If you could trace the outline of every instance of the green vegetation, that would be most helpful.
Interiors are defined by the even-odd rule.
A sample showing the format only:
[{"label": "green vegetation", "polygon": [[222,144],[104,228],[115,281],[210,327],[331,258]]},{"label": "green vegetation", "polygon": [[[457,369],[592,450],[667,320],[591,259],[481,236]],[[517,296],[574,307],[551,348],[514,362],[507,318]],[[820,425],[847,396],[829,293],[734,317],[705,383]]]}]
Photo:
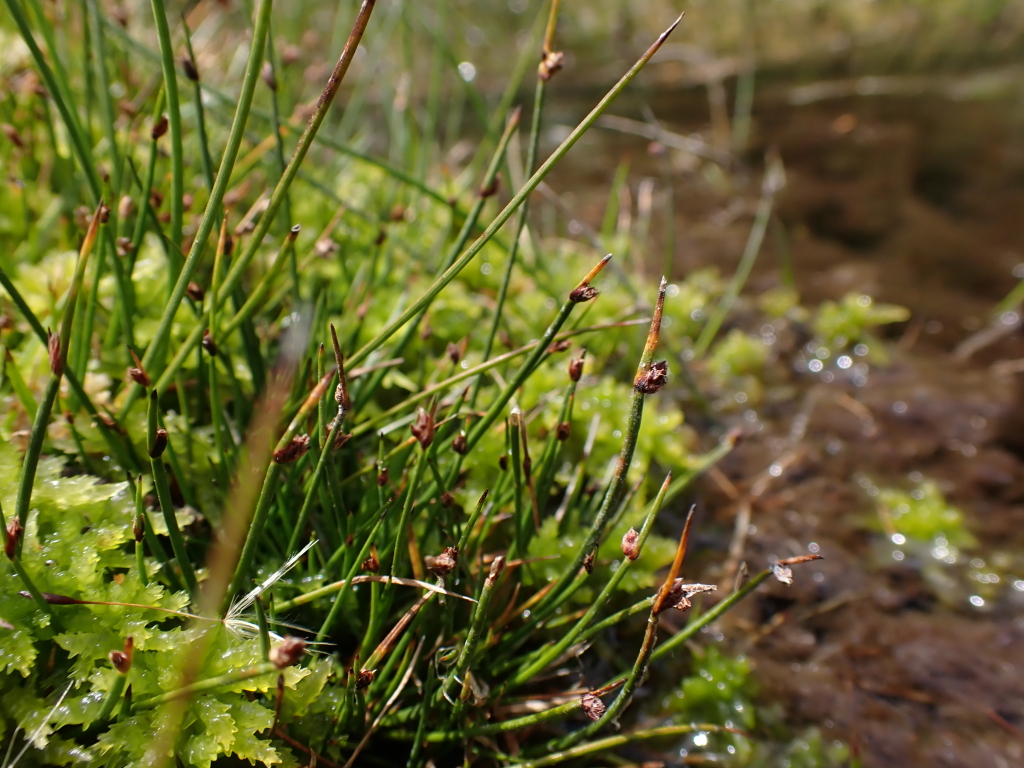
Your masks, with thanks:
[{"label": "green vegetation", "polygon": [[[704,272],[657,290],[591,252],[544,244],[528,222],[529,195],[655,53],[663,34],[545,161],[538,156],[546,84],[563,63],[554,38],[558,2],[538,8],[534,48],[512,69],[506,96],[491,105],[472,87],[438,34],[420,61],[416,44],[403,48],[405,74],[422,64],[421,94],[399,83],[381,116],[366,106],[367,91],[404,33],[426,26],[410,3],[340,13],[332,39],[340,56],[317,101],[306,107],[297,78],[285,68],[270,0],[254,2],[242,61],[193,50],[188,30],[157,0],[147,21],[110,18],[105,4],[5,0],[1,157],[12,181],[0,188],[0,283],[3,289],[0,480],[4,557],[0,559],[0,740],[10,748],[3,763],[204,766],[234,758],[267,765],[450,763],[464,754],[482,764],[550,765],[650,738],[749,727],[752,715],[736,718],[747,666],[708,649],[682,687],[688,701],[677,725],[649,728],[628,709],[650,669],[773,575],[786,581],[787,563],[764,570],[659,645],[658,613],[686,609],[708,588],[680,579],[686,546],[652,532],[659,512],[732,447],[729,436],[696,435],[663,389],[674,365],[654,358],[660,344],[678,360],[697,343],[721,388],[754,378],[768,359],[764,345],[734,329],[717,338],[747,275],[726,284]],[[614,627],[622,631],[621,668],[578,689],[554,673]],[[483,137],[456,172],[440,158],[441,133],[462,131],[441,96],[478,111]],[[544,50],[529,115],[510,108],[538,47]],[[365,149],[375,120],[386,122],[391,141],[387,160]],[[211,62],[232,74],[223,93],[205,82]],[[497,735],[515,731],[521,752],[513,756]],[[743,262],[749,271],[761,240],[752,236]],[[344,80],[346,110],[329,112]],[[761,235],[772,205],[767,192],[759,216]],[[716,301],[714,324],[694,313]],[[610,735],[623,712],[633,731]],[[524,180],[509,196],[500,190],[506,179]],[[648,616],[644,639],[631,616]],[[859,318],[858,335],[880,318]]]}]

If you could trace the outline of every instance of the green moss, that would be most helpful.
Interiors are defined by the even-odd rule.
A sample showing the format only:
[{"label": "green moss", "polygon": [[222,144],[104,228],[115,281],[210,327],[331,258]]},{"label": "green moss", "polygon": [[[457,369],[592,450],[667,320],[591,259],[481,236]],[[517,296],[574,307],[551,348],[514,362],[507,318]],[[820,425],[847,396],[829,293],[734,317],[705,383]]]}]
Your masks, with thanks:
[{"label": "green moss", "polygon": [[880,489],[876,501],[880,515],[890,521],[895,531],[908,538],[923,543],[931,543],[938,537],[944,537],[951,545],[962,548],[968,548],[976,545],[976,540],[968,529],[964,513],[946,501],[935,481],[926,480],[910,491],[892,488]]}]

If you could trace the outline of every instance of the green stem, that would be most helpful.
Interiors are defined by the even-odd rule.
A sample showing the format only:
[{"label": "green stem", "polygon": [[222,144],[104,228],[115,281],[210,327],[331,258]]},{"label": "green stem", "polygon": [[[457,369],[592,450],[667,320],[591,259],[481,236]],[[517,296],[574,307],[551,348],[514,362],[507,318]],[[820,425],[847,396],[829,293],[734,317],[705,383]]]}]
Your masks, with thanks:
[{"label": "green stem", "polygon": [[[171,214],[169,239],[172,245],[171,278],[176,278],[181,269],[181,259],[184,177],[182,131],[179,96],[170,31],[163,0],[151,0],[154,18],[157,32],[168,112],[169,131],[171,142]],[[175,307],[180,303],[180,297],[175,301],[172,292],[172,301]],[[268,7],[270,2],[266,0]]]},{"label": "green stem", "polygon": [[[259,74],[262,53],[270,23],[272,0],[261,0],[245,75],[230,133],[211,195],[188,256],[179,274],[152,340],[143,358],[143,366],[147,371],[154,372],[159,369],[170,335],[175,316],[195,271],[216,221],[218,214],[244,134],[245,127]],[[130,389],[120,412],[123,419],[142,392],[141,386],[135,383]],[[155,6],[161,0],[153,0]],[[180,239],[176,245],[180,248]]]},{"label": "green stem", "polygon": [[[590,624],[629,571],[635,560],[625,557],[600,594],[593,602],[587,612],[566,635],[534,661],[514,675],[507,685],[509,690],[525,683],[552,663],[564,653]],[[670,472],[650,506],[636,543],[639,555],[656,517],[661,508],[672,478]]]},{"label": "green stem", "polygon": [[360,364],[398,330],[432,302],[434,298],[444,288],[464,269],[531,194],[555,165],[596,121],[615,98],[634,78],[661,46],[680,21],[681,16],[665,31],[609,91],[532,176],[492,222],[478,239],[446,270],[441,274],[424,294],[396,319],[391,322],[363,347],[352,356],[350,364],[354,366]]},{"label": "green stem", "polygon": [[[162,457],[163,449],[153,450],[157,444],[158,412],[158,398],[155,388],[151,394],[148,413],[148,444],[150,448],[151,466],[158,500],[167,528],[172,548],[188,592],[194,598],[198,595],[197,581],[178,525],[170,492],[168,478]],[[163,440],[167,440],[165,431]]]},{"label": "green stem", "polygon": [[[21,473],[15,507],[15,517],[24,529],[27,522],[34,480],[53,405],[59,392],[61,379],[65,370],[76,304],[82,285],[86,268],[101,221],[102,204],[96,209],[77,258],[75,269],[65,302],[58,335],[52,339],[58,347],[50,350],[50,360],[51,374],[33,423]],[[17,549],[20,555],[21,545],[20,541]]]},{"label": "green stem", "polygon": [[280,671],[273,663],[266,662],[248,669],[235,671],[198,681],[173,691],[136,702],[132,708],[136,711],[147,710],[181,698],[190,698],[193,694],[213,691],[219,688],[233,686],[244,681]]}]

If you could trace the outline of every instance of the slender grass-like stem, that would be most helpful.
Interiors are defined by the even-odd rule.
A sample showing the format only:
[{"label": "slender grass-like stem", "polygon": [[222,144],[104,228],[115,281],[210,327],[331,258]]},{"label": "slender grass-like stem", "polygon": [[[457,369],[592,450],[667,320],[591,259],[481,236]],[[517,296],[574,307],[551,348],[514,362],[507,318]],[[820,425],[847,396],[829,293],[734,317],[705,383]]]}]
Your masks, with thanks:
[{"label": "slender grass-like stem", "polygon": [[[349,570],[343,583],[338,588],[338,593],[316,637],[317,642],[323,641],[328,635],[342,607],[349,588],[358,570],[370,551],[371,547],[387,513],[386,507],[380,515],[364,541]],[[279,611],[287,610],[291,606],[287,603],[283,603],[278,606]],[[303,597],[309,597],[311,593],[307,593]],[[292,605],[297,604],[292,600]]]},{"label": "slender grass-like stem", "polygon": [[[51,374],[34,419],[22,467],[14,513],[16,519],[23,529],[26,524],[29,511],[33,485],[53,406],[60,388],[60,383],[65,370],[76,304],[81,290],[87,265],[106,208],[101,203],[95,210],[78,255],[73,276],[66,298],[58,334],[51,334],[48,339]],[[20,540],[16,551],[20,554],[21,546]]]},{"label": "slender grass-like stem", "polygon": [[174,555],[189,594],[195,599],[197,593],[197,580],[176,519],[167,473],[162,457],[168,441],[166,430],[158,429],[158,397],[155,388],[150,397],[147,424],[147,436],[152,470],[157,497],[166,524]]},{"label": "slender grass-like stem", "polygon": [[[568,633],[561,637],[555,645],[545,650],[543,654],[527,666],[519,670],[508,683],[509,690],[526,682],[542,671],[564,653],[590,624],[629,571],[636,557],[626,557],[602,590],[599,596],[591,604],[587,612]],[[657,515],[660,510],[672,479],[671,472],[666,477],[656,497],[649,507],[649,511],[636,541],[637,557],[642,555],[642,549]]]},{"label": "slender grass-like stem", "polygon": [[[349,37],[291,157],[268,202],[267,208],[257,225],[244,252],[237,258],[225,280],[225,290],[231,291],[251,261],[267,233],[320,127],[323,122],[354,57],[375,5],[375,0],[363,0]],[[265,38],[253,42],[253,51],[257,56],[258,61],[262,61],[265,43]]]},{"label": "slender grass-like stem", "polygon": [[645,347],[634,380],[634,389],[621,452],[612,481],[605,492],[603,502],[582,544],[577,550],[573,560],[558,578],[557,584],[546,597],[544,603],[553,600],[573,581],[586,559],[596,548],[603,535],[611,514],[617,509],[626,489],[628,471],[632,461],[641,424],[645,398],[647,394],[655,392],[663,385],[666,371],[664,364],[653,364],[653,355],[659,339],[662,314],[667,286],[666,281],[662,277],[655,310]]},{"label": "slender grass-like stem", "polygon": [[454,666],[443,681],[439,694],[450,701],[458,686],[468,688],[466,676],[474,659],[479,641],[484,628],[488,608],[495,584],[505,565],[505,557],[499,556],[492,562],[488,576],[484,581],[478,601],[475,607],[468,634]]},{"label": "slender grass-like stem", "polygon": [[[179,274],[151,342],[142,359],[147,371],[155,372],[160,369],[176,313],[201,258],[209,237],[218,218],[218,214],[241,143],[259,74],[263,48],[270,25],[272,0],[261,0],[257,13],[252,43],[244,79],[235,114],[221,163],[210,198],[186,260]],[[124,417],[142,391],[141,385],[135,384],[130,389],[119,413]],[[161,0],[153,0],[155,11],[158,2],[162,8]],[[174,247],[181,247],[179,238]],[[170,74],[173,78],[173,59]]]},{"label": "slender grass-like stem", "polygon": [[236,685],[241,682],[280,671],[279,667],[270,662],[265,662],[250,668],[231,672],[205,679],[166,693],[135,702],[132,708],[136,711],[148,710],[178,699],[188,698],[195,694],[213,691],[217,689]]},{"label": "slender grass-like stem", "polygon": [[[181,254],[184,186],[183,142],[179,95],[170,31],[163,0],[151,0],[158,40],[167,106],[167,112],[171,145],[171,197],[170,202],[171,214],[169,238],[172,244],[171,281],[177,278],[182,266]],[[269,5],[269,0],[263,0]],[[179,297],[175,304],[181,301]]]},{"label": "slender grass-like stem", "polygon": [[318,401],[326,391],[334,374],[333,368],[313,389],[306,398],[278,441],[275,447],[272,460],[267,470],[259,497],[233,577],[223,597],[221,608],[222,612],[227,610],[231,596],[240,590],[253,566],[257,548],[260,544],[267,518],[277,490],[283,465],[295,459],[288,455],[295,449],[304,450],[304,444],[300,441],[293,446],[293,439],[307,418],[317,406]]},{"label": "slender grass-like stem", "polygon": [[607,93],[523,186],[474,243],[446,270],[438,277],[428,290],[397,318],[388,323],[379,333],[352,356],[351,365],[359,365],[375,350],[385,343],[393,334],[433,301],[434,297],[456,277],[474,258],[543,180],[554,166],[595,122],[615,98],[635,77],[657,51],[682,19],[680,15],[656,40],[640,58]]}]

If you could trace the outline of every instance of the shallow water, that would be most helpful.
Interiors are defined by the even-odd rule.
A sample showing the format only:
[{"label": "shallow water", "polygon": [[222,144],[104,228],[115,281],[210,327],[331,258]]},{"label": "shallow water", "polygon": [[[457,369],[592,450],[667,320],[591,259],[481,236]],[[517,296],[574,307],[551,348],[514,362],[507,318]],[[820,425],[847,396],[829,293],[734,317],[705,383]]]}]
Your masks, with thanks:
[{"label": "shallow water", "polygon": [[[828,360],[818,371],[808,370],[799,332],[780,333],[776,348],[783,376],[767,384],[765,401],[754,413],[702,411],[690,400],[681,400],[690,422],[707,434],[739,422],[749,435],[699,489],[701,581],[721,579],[726,550],[737,545],[735,518],[750,504],[742,556],[756,570],[768,559],[817,550],[826,558],[798,572],[795,586],[768,585],[714,629],[725,648],[750,656],[764,708],[779,704],[792,733],[815,725],[825,738],[846,741],[867,766],[1008,766],[1024,764],[1024,364],[1024,341],[1015,315],[1006,316],[993,341],[969,355],[957,347],[990,322],[993,309],[1024,273],[1024,93],[1018,85],[992,90],[962,84],[993,82],[983,75],[958,81],[908,84],[894,95],[842,96],[850,87],[797,91],[785,83],[767,84],[756,106],[749,170],[718,171],[679,154],[672,158],[676,237],[672,278],[711,264],[731,275],[747,237],[760,184],[760,159],[769,147],[778,148],[789,181],[776,206],[784,237],[768,235],[747,290],[753,296],[777,284],[786,250],[803,303],[810,305],[857,291],[910,308],[912,319],[887,330],[889,361],[855,377]],[[663,184],[668,157],[650,155],[648,139],[605,130],[587,137],[550,179],[552,190],[578,190],[561,198],[575,234],[600,229],[610,181],[621,158],[630,157],[629,186],[635,195],[644,176]],[[957,547],[941,536],[916,543],[888,529],[877,504],[880,487],[916,492],[929,479],[963,518],[969,545]],[[612,107],[612,113],[641,120],[646,105],[670,132],[711,136],[703,92],[669,90],[636,95]],[[644,257],[652,280],[663,262],[657,245]],[[664,235],[664,221],[656,210],[651,223],[656,243]],[[800,93],[825,97],[797,105]],[[563,106],[566,124],[577,110]]]}]

